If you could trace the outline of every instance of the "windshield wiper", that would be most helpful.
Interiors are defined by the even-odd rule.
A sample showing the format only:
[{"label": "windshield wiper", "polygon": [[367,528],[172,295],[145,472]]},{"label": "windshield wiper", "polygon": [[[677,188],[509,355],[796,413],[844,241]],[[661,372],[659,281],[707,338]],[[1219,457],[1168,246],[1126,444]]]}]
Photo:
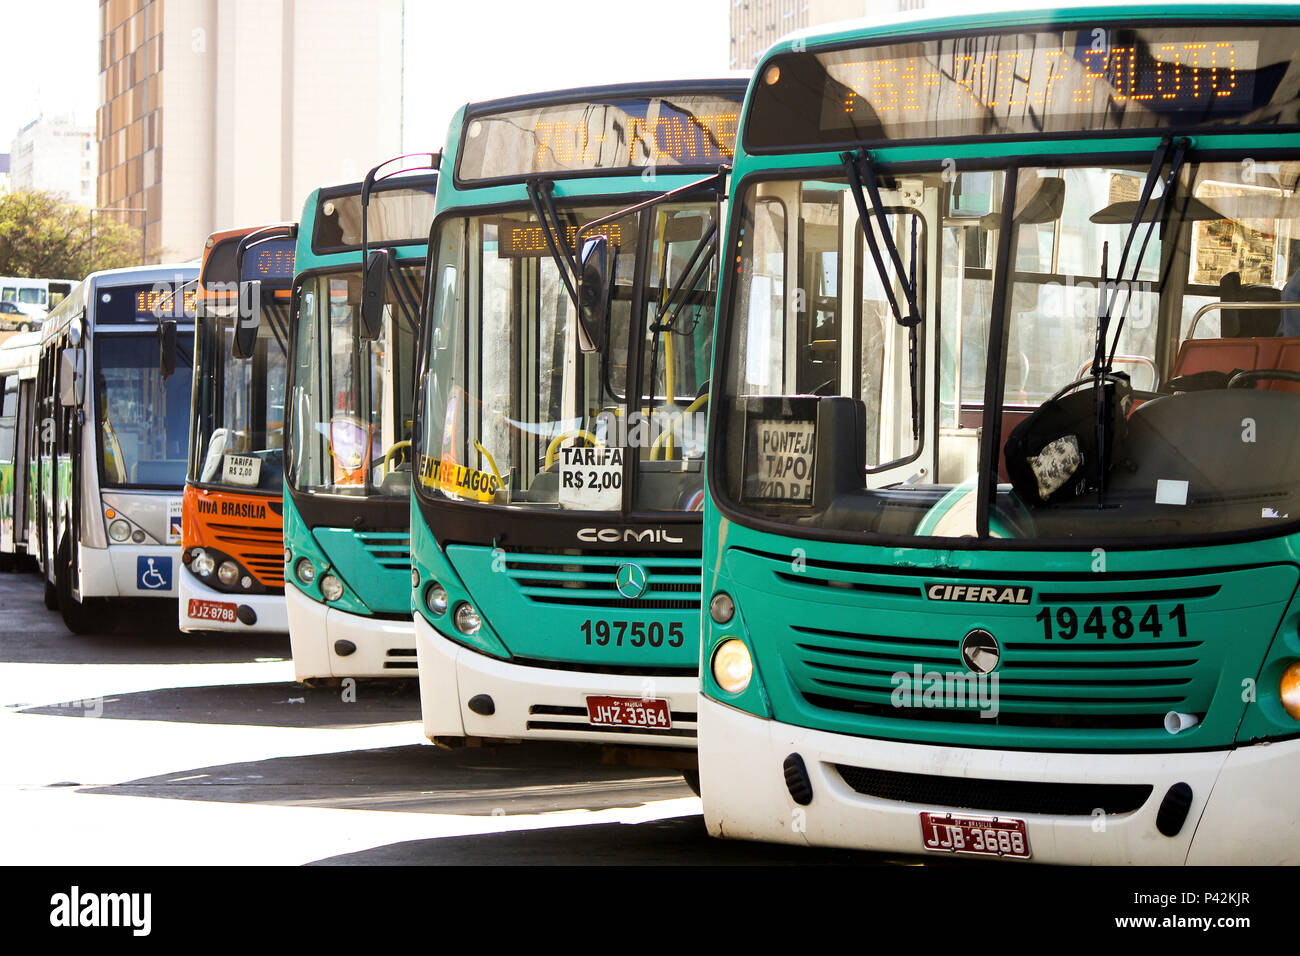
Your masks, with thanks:
[{"label": "windshield wiper", "polygon": [[[874,167],[869,153],[864,148],[841,154],[865,239],[897,325],[908,329],[909,373],[913,441],[919,441],[919,393],[918,328],[922,320],[916,297],[917,280],[916,267],[918,234],[915,218],[911,226],[911,269],[905,269],[892,232],[887,222]],[[864,193],[864,184],[884,243],[905,296],[907,311],[905,316],[894,291],[891,280],[872,227]]]},{"label": "windshield wiper", "polygon": [[[526,191],[543,231],[549,251],[559,273],[563,284],[575,308],[581,309],[577,286],[578,269],[576,260],[563,234],[563,227],[553,197],[554,187],[551,181],[539,178],[530,178],[526,183]],[[582,334],[580,322],[578,334]]]},{"label": "windshield wiper", "polygon": [[[1165,137],[1155,152],[1143,183],[1133,217],[1124,241],[1114,283],[1108,294],[1108,244],[1103,243],[1097,331],[1092,372],[1096,401],[1096,430],[1098,445],[1098,503],[1103,505],[1109,456],[1106,441],[1110,411],[1110,399],[1105,383],[1112,373],[1114,359],[1142,261],[1157,222],[1163,223],[1168,201],[1174,190],[1177,177],[1190,145],[1190,139],[1182,137],[1175,141]],[[1163,188],[1153,214],[1147,221],[1147,227],[1132,266],[1131,275],[1125,280],[1129,254],[1166,163],[1170,166],[1164,178]],[[1113,311],[1121,286],[1125,288],[1125,296],[1109,352],[1106,347]]]}]

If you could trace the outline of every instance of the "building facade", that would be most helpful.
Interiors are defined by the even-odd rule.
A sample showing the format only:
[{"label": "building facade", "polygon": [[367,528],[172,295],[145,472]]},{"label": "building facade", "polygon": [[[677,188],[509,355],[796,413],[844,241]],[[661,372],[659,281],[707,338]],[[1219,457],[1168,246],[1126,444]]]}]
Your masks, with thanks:
[{"label": "building facade", "polygon": [[12,189],[36,189],[55,193],[88,208],[94,205],[95,189],[93,131],[70,115],[39,117],[20,129],[13,139],[9,157],[9,181]]},{"label": "building facade", "polygon": [[785,35],[809,27],[844,20],[924,9],[926,0],[731,0],[730,21],[730,69],[751,70],[763,52]]},{"label": "building facade", "polygon": [[402,0],[101,0],[100,104],[96,126],[99,160],[96,206],[118,209],[125,220],[144,230],[150,260],[195,258],[211,231],[245,224],[298,219],[306,194],[321,183],[360,179],[368,168],[401,150]]}]

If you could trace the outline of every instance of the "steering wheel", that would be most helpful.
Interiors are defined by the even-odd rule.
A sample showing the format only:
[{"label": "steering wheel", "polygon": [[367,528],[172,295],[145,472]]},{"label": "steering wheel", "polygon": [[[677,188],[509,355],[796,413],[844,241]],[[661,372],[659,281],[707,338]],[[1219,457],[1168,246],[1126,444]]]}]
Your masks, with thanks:
[{"label": "steering wheel", "polygon": [[546,448],[544,470],[548,470],[554,466],[556,459],[556,454],[561,444],[565,441],[572,438],[583,438],[587,444],[596,447],[601,447],[601,442],[591,433],[585,430],[580,429],[575,431],[564,432],[554,437]]},{"label": "steering wheel", "polygon": [[1300,371],[1284,369],[1258,369],[1241,371],[1231,377],[1228,383],[1228,388],[1250,388],[1254,386],[1255,382],[1266,379],[1274,379],[1300,383]]}]

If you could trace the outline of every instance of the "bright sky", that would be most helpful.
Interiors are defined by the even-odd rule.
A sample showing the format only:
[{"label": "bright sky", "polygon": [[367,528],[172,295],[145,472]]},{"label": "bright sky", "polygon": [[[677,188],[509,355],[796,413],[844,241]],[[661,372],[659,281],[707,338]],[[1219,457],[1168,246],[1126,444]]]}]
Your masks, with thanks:
[{"label": "bright sky", "polygon": [[[653,79],[716,76],[728,70],[730,0],[656,0],[651,5],[625,0],[406,0],[406,45],[404,90],[405,150],[441,148],[453,113],[468,101],[578,86]],[[15,132],[40,114],[74,113],[88,125],[93,124],[98,95],[98,0],[0,0],[0,37],[6,37],[0,105],[0,152],[8,152]],[[947,7],[1036,5],[1040,0],[927,0],[928,13]]]},{"label": "bright sky", "polygon": [[4,38],[2,93],[0,97],[0,153],[8,153],[15,132],[42,113],[49,116],[72,112],[88,127],[92,129],[98,97],[99,0],[0,0],[0,37]]}]

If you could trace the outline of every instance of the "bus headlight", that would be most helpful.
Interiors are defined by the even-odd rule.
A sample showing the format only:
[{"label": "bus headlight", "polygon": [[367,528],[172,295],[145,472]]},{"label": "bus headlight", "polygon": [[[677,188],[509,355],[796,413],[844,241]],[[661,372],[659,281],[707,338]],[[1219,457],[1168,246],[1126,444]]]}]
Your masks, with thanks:
[{"label": "bus headlight", "polygon": [[467,635],[472,635],[478,632],[481,626],[481,618],[475,608],[467,602],[462,602],[457,606],[454,616],[454,623],[458,630]]},{"label": "bus headlight", "polygon": [[336,601],[343,595],[343,587],[340,580],[335,576],[331,574],[324,574],[320,581],[320,588],[323,595],[327,601]]},{"label": "bus headlight", "polygon": [[719,591],[712,598],[709,605],[710,615],[717,624],[726,624],[732,620],[735,610],[734,600],[725,592]]},{"label": "bus headlight", "polygon": [[436,581],[430,583],[424,593],[424,602],[428,610],[437,617],[446,613],[449,601],[447,591]]},{"label": "bus headlight", "polygon": [[312,584],[315,578],[315,568],[309,559],[305,558],[300,558],[294,567],[295,573],[299,581],[306,585]]},{"label": "bus headlight", "polygon": [[240,576],[240,571],[237,565],[232,561],[227,560],[222,562],[217,571],[217,576],[221,583],[229,587],[233,587]]},{"label": "bus headlight", "polygon": [[190,566],[192,571],[200,576],[205,577],[211,575],[215,567],[215,562],[212,556],[202,549],[199,549],[194,552]]},{"label": "bus headlight", "polygon": [[1300,720],[1300,660],[1289,665],[1283,673],[1280,681],[1279,694],[1282,705],[1285,710],[1293,719]]},{"label": "bus headlight", "polygon": [[735,694],[744,691],[749,685],[753,671],[752,659],[746,645],[740,640],[732,638],[724,641],[714,653],[712,661],[712,672],[716,681],[723,690]]},{"label": "bus headlight", "polygon": [[131,531],[129,523],[123,519],[118,518],[112,521],[109,526],[108,531],[110,537],[114,542],[123,543],[129,540]]}]

